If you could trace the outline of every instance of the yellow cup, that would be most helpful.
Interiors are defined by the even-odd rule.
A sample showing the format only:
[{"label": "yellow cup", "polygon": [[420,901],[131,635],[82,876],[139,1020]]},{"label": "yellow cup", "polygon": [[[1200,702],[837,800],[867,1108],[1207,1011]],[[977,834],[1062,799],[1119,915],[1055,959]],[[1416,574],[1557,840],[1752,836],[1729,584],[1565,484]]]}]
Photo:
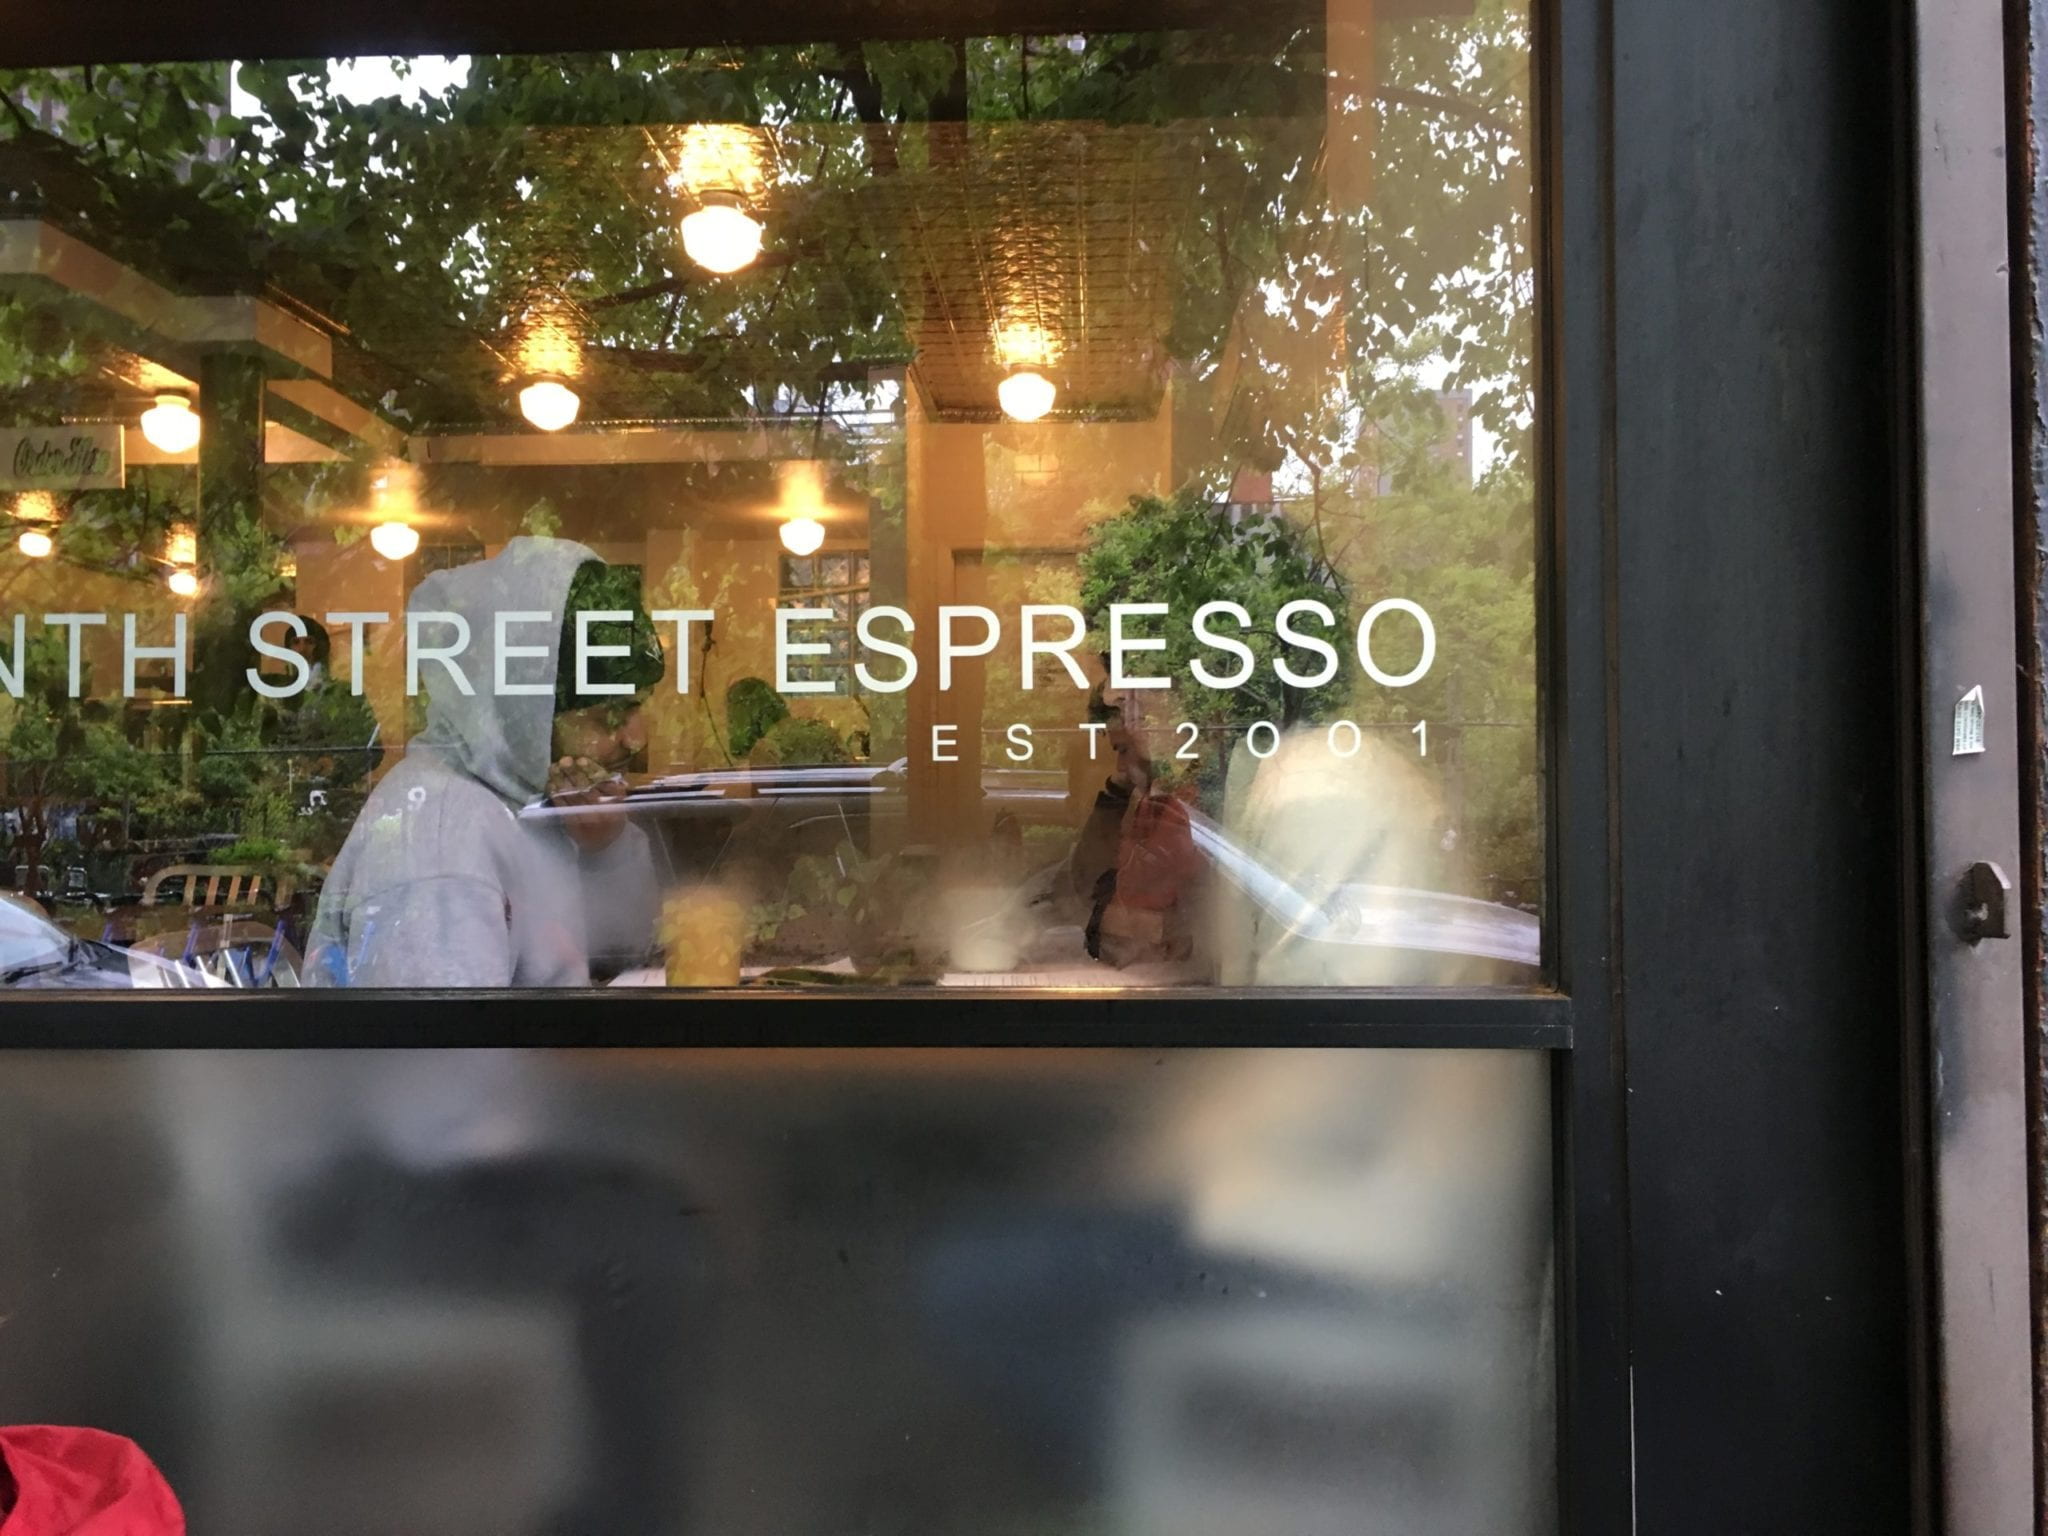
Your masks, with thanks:
[{"label": "yellow cup", "polygon": [[666,956],[666,981],[669,986],[696,988],[730,987],[738,985],[745,938],[746,907],[728,892],[710,887],[675,892],[663,905],[661,934]]}]

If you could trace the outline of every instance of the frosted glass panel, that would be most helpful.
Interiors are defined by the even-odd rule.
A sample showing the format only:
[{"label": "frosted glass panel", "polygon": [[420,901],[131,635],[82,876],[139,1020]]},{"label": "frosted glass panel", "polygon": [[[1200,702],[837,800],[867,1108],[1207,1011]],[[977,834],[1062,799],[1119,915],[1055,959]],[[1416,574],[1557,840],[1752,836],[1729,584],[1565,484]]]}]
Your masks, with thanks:
[{"label": "frosted glass panel", "polygon": [[193,1528],[217,1536],[564,1536],[568,1533],[1057,1533],[1498,1536],[1554,1530],[1549,1062],[1537,1052],[663,1051],[17,1054],[0,1085],[0,1418],[85,1422],[135,1435],[186,1500]]}]

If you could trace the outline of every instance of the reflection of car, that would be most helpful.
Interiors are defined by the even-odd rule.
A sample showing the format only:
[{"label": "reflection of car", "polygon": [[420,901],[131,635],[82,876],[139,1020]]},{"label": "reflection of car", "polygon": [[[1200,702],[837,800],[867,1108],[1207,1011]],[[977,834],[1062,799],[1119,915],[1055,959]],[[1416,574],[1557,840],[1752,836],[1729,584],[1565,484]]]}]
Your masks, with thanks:
[{"label": "reflection of car", "polygon": [[0,893],[0,986],[15,988],[143,989],[223,987],[230,984],[178,962],[102,942],[76,938],[49,920],[34,904],[9,893]]},{"label": "reflection of car", "polygon": [[[667,775],[633,786],[625,798],[626,809],[648,830],[671,879],[699,879],[744,860],[784,868],[800,854],[827,852],[846,841],[865,851],[875,804],[893,797],[900,808],[903,782],[887,766],[858,764],[805,767],[742,767]],[[525,820],[553,820],[617,814],[617,800],[594,807],[535,805],[520,813]]]},{"label": "reflection of car", "polygon": [[[839,802],[868,805],[905,794],[908,782],[908,758],[899,758],[887,764],[855,764],[796,767],[742,767],[667,775],[635,787],[629,798],[634,809],[739,802]],[[1063,809],[1068,794],[1065,772],[992,767],[982,770],[983,798],[999,809],[1015,809],[1025,802],[1055,802]]]},{"label": "reflection of car", "polygon": [[[900,758],[891,763],[776,767],[745,766],[665,775],[633,786],[625,798],[626,809],[654,835],[672,876],[698,879],[742,861],[784,870],[800,854],[828,854],[845,842],[866,853],[876,825],[908,814],[908,762]],[[1007,812],[1020,822],[1064,824],[1069,816],[1065,773],[989,767],[982,775],[984,801],[994,813]],[[533,805],[521,814],[533,820],[616,814],[617,803],[599,807]],[[909,827],[899,842],[918,843],[917,828]]]},{"label": "reflection of car", "polygon": [[1535,969],[1541,962],[1539,919],[1527,912],[1451,893],[1361,882],[1340,884],[1317,900],[1235,843],[1215,822],[1195,811],[1190,817],[1194,842],[1213,868],[1267,914],[1282,923],[1291,937],[1302,942],[1469,957]]},{"label": "reflection of car", "polygon": [[630,796],[635,805],[680,805],[706,801],[841,798],[866,800],[904,787],[904,762],[888,764],[847,764],[777,767],[741,767],[666,775],[635,787]]}]

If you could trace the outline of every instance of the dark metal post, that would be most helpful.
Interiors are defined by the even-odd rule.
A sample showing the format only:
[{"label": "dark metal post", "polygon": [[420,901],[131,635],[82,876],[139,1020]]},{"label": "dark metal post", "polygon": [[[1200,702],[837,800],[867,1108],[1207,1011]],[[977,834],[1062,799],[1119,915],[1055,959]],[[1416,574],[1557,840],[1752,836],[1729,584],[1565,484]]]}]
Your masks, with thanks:
[{"label": "dark metal post", "polygon": [[200,492],[199,553],[202,572],[211,576],[227,542],[260,513],[264,448],[264,413],[265,369],[261,357],[232,351],[209,354],[201,364],[201,408],[204,424],[199,449]]},{"label": "dark metal post", "polygon": [[[2041,1274],[2048,1247],[2048,1136],[2042,1116],[2048,1112],[2048,973],[2048,843],[2042,826],[2048,814],[2048,174],[2044,174],[2043,151],[2048,145],[2048,95],[2043,95],[2042,72],[2048,65],[2048,0],[2027,0],[2010,8],[2008,135],[2014,265],[2015,464],[2019,484],[2015,547],[2019,595],[2019,724],[2023,858],[2019,868],[2022,960],[2025,978],[2027,1123],[2029,1128],[2030,1240],[2036,1277],[2033,1314],[2034,1408],[2037,1425],[2048,1422],[2048,1373],[2043,1370],[2043,1344],[2048,1341],[2048,1313],[2044,1313]],[[2048,1522],[2048,1494],[2037,1449],[2034,1495],[2038,1518]]]},{"label": "dark metal post", "polygon": [[2020,714],[2013,672],[2009,305],[2003,18],[1996,9],[1959,0],[1918,0],[1913,11],[1915,348],[1917,367],[1917,493],[1922,562],[1919,757],[1924,814],[1924,881],[1919,924],[1926,965],[1927,1115],[1941,1529],[1952,1536],[1991,1536],[2033,1528],[2034,1502],[2021,959],[2020,945],[1971,932],[1965,883],[1974,864],[2018,862]]},{"label": "dark metal post", "polygon": [[266,371],[261,355],[223,350],[206,356],[200,370],[203,428],[199,449],[199,512],[196,549],[204,596],[193,620],[191,695],[199,702],[227,709],[246,690],[242,678],[245,645],[242,638],[254,594],[234,590],[233,573],[273,569],[253,559],[260,543],[264,460]]}]

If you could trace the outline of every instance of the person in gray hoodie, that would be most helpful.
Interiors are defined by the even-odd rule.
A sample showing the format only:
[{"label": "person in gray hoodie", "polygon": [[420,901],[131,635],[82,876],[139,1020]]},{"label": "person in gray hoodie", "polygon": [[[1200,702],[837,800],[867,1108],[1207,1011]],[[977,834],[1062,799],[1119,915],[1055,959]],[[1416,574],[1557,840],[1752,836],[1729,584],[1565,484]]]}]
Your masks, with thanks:
[{"label": "person in gray hoodie", "polygon": [[[427,692],[427,726],[370,795],[327,879],[308,944],[308,984],[368,987],[570,987],[590,981],[584,866],[595,857],[614,877],[622,863],[647,862],[646,836],[617,818],[550,823],[521,813],[547,804],[589,804],[644,745],[640,703],[665,669],[659,642],[627,575],[574,541],[520,536],[491,559],[428,576],[408,603],[409,667]],[[630,613],[631,620],[591,621],[579,667],[577,612]],[[468,637],[445,662],[427,653]]]},{"label": "person in gray hoodie", "polygon": [[[426,577],[409,603],[428,724],[370,795],[326,881],[307,954],[314,984],[383,987],[578,986],[588,982],[590,953],[638,941],[621,908],[651,906],[657,893],[647,837],[616,804],[620,770],[644,747],[639,705],[665,671],[661,649],[632,575],[566,539],[516,538],[493,558]],[[278,1197],[283,1248],[328,1284],[548,1300],[572,1315],[587,1425],[573,1445],[563,1508],[537,1526],[549,1536],[665,1536],[688,1527],[687,1455],[693,1443],[693,1388],[704,1372],[712,1256],[698,1224],[676,1219],[696,1206],[687,1172],[581,1144],[568,1132],[576,1114],[544,1052],[493,1050],[346,1052],[320,1075],[311,1102],[294,1105],[292,1119],[318,1151]],[[462,679],[418,649],[451,646],[466,625],[470,641],[451,658]],[[589,623],[579,666],[577,613],[612,614]]]}]

